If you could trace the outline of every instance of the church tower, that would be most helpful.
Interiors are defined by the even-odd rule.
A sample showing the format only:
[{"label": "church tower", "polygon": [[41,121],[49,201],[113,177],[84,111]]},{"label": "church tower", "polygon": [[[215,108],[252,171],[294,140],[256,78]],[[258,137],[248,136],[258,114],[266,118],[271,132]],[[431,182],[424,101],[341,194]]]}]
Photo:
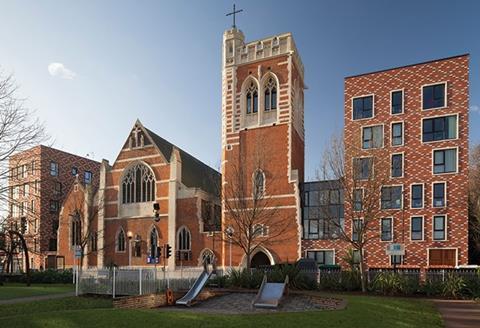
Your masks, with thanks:
[{"label": "church tower", "polygon": [[[234,26],[223,34],[222,94],[222,188],[225,200],[229,197],[251,200],[259,189],[268,205],[264,207],[263,212],[272,211],[272,217],[265,216],[265,223],[259,222],[262,228],[258,230],[266,240],[251,254],[250,261],[251,265],[293,262],[301,257],[301,219],[299,185],[304,179],[304,69],[291,33],[282,34],[251,42],[245,42],[244,34]],[[233,266],[246,265],[247,258],[241,248],[233,246],[231,257]],[[223,209],[223,229],[230,227],[235,230],[235,224],[232,220],[232,205],[226,206],[224,200]],[[224,246],[223,265],[229,266],[230,262],[228,242]],[[234,195],[229,195],[227,188],[247,190]],[[244,179],[240,188],[232,186],[238,183],[240,173]],[[286,227],[277,237],[272,235],[282,227]]]}]

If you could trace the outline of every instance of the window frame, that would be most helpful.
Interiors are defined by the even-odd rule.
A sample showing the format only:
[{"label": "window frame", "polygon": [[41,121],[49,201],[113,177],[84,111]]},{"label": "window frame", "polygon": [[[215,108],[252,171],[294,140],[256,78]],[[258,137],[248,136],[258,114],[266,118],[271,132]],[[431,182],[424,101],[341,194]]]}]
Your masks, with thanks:
[{"label": "window frame", "polygon": [[[404,121],[395,121],[390,123],[390,146],[393,147],[400,147],[405,145],[405,125]],[[401,137],[402,139],[402,143],[397,145],[394,145],[393,142],[394,137],[393,136],[393,125],[396,124],[401,124],[401,129],[402,133]]]},{"label": "window frame", "polygon": [[[351,100],[351,120],[354,121],[367,120],[375,118],[375,94],[371,93],[372,94],[366,94],[352,97]],[[360,98],[364,98],[372,96],[372,116],[367,118],[363,118],[355,119],[354,116],[354,100]]]},{"label": "window frame", "polygon": [[[354,188],[352,192],[354,194],[352,195],[353,201],[353,211],[358,212],[363,211],[363,204],[364,192],[364,188],[362,187],[357,187],[359,188]],[[356,191],[361,191],[361,201],[360,199],[361,204],[360,205],[361,207],[358,211],[355,206],[357,202],[356,199]]]},{"label": "window frame", "polygon": [[[320,265],[336,265],[336,250],[333,248],[323,248],[319,249],[307,249],[304,254],[305,258],[309,258],[308,255],[309,252],[315,252],[313,253],[321,252],[325,253],[326,252],[333,252],[333,263],[331,264],[319,264],[315,259],[317,266]],[[324,254],[324,258],[325,260],[325,256]]]},{"label": "window frame", "polygon": [[[396,153],[391,153],[390,156],[390,178],[393,179],[400,178],[404,178],[405,166],[405,159],[404,152],[400,152]],[[401,175],[399,176],[393,176],[393,157],[396,155],[401,155],[402,160],[401,163]]]},{"label": "window frame", "polygon": [[355,239],[354,236],[355,232],[354,228],[355,226],[355,222],[357,221],[361,222],[361,226],[363,226],[363,223],[364,219],[362,218],[354,218],[351,223],[352,227],[351,234],[352,241],[356,242],[357,241],[361,241],[360,236],[359,234],[358,239]]},{"label": "window frame", "polygon": [[[87,184],[93,184],[93,173],[90,171],[86,170],[85,172],[84,170],[84,183]],[[87,174],[91,175],[90,176],[89,181],[87,181]]]},{"label": "window frame", "polygon": [[[127,244],[127,236],[123,227],[120,227],[117,231],[116,235],[115,236],[115,253],[126,253],[128,247]],[[122,232],[123,234],[123,250],[120,250],[119,245],[120,247],[119,238],[119,237]]]},{"label": "window frame", "polygon": [[[354,180],[359,181],[368,181],[374,174],[374,157],[372,156],[360,156],[358,157],[352,157],[352,176]],[[363,178],[357,179],[356,173],[355,170],[355,160],[360,160],[362,159],[370,159],[371,161],[371,167],[369,176],[367,178]]]},{"label": "window frame", "polygon": [[[384,211],[393,210],[402,210],[404,206],[404,185],[402,184],[392,184],[388,185],[384,185],[380,187],[380,194],[379,205],[380,210]],[[401,204],[399,208],[383,208],[382,205],[382,189],[386,187],[401,187],[401,196],[400,201],[401,199]]]},{"label": "window frame", "polygon": [[[50,172],[50,176],[58,177],[59,175],[59,167],[58,162],[52,161],[50,161],[50,166],[49,170]],[[55,170],[52,170],[52,166],[55,166]],[[55,174],[53,174],[51,173],[55,172]]]},{"label": "window frame", "polygon": [[[449,141],[458,140],[460,131],[459,126],[460,113],[454,113],[452,114],[440,114],[421,118],[420,125],[420,132],[421,130],[420,139],[421,143],[425,144],[442,142]],[[432,119],[450,117],[452,116],[456,116],[456,122],[457,120],[456,129],[456,137],[454,138],[445,139],[428,141],[424,141],[423,138],[423,123],[425,120]]]},{"label": "window frame", "polygon": [[[375,124],[362,126],[360,127],[361,133],[361,139],[360,137],[361,143],[361,149],[364,150],[380,149],[385,147],[385,126],[384,122],[379,124]],[[373,128],[378,127],[381,126],[382,132],[382,141],[381,146],[377,147],[374,147],[374,137]],[[366,148],[364,146],[364,129],[366,129],[367,128],[371,128],[372,130],[372,140],[371,138],[372,147]]]},{"label": "window frame", "polygon": [[[380,242],[384,242],[382,243],[388,242],[392,242],[394,239],[394,221],[393,217],[384,217],[380,218]],[[383,224],[384,220],[389,220],[390,222],[390,239],[386,240],[387,239],[383,239]]]},{"label": "window frame", "polygon": [[[423,209],[425,206],[425,183],[411,183],[410,186],[410,209]],[[420,207],[413,207],[413,186],[417,186],[415,185],[421,185],[422,187],[422,206]]]},{"label": "window frame", "polygon": [[[436,110],[448,108],[448,82],[446,81],[441,81],[439,82],[431,83],[420,86],[421,106],[421,111]],[[423,91],[425,87],[435,86],[438,85],[442,85],[440,84],[444,84],[444,105],[440,107],[424,108],[423,101]]]},{"label": "window frame", "polygon": [[[445,214],[436,214],[432,215],[432,241],[447,241],[448,239],[448,222],[447,215]],[[443,223],[444,228],[443,231],[444,235],[444,239],[436,239],[435,236],[435,231],[439,231],[437,230],[435,230],[435,218],[438,217],[442,217],[444,218]]]},{"label": "window frame", "polygon": [[[424,215],[413,215],[411,216],[410,217],[410,226],[409,230],[410,234],[410,241],[413,242],[421,242],[425,240],[425,219]],[[413,220],[415,218],[421,218],[422,227],[421,232],[421,239],[414,239],[412,238]]]},{"label": "window frame", "polygon": [[[447,182],[445,181],[433,181],[431,185],[432,204],[432,208],[446,208],[447,206]],[[444,205],[442,206],[435,206],[435,197],[434,188],[435,184],[443,184],[444,186],[444,196],[443,201],[444,199]]]},{"label": "window frame", "polygon": [[[432,174],[436,176],[441,175],[454,174],[458,174],[459,172],[459,148],[457,145],[456,147],[452,147],[436,148],[432,149],[432,155],[431,159],[432,163]],[[451,171],[445,172],[435,173],[435,152],[440,151],[444,151],[447,150],[455,150],[456,152],[456,160],[455,164],[456,166],[455,171]],[[444,157],[444,167],[445,165],[445,155]]]},{"label": "window frame", "polygon": [[[402,89],[398,89],[392,90],[390,92],[390,114],[393,115],[399,115],[404,114],[405,110],[405,93],[404,88],[400,88]],[[393,93],[397,93],[395,92],[401,92],[402,94],[402,108],[401,112],[397,113],[393,113]]]}]

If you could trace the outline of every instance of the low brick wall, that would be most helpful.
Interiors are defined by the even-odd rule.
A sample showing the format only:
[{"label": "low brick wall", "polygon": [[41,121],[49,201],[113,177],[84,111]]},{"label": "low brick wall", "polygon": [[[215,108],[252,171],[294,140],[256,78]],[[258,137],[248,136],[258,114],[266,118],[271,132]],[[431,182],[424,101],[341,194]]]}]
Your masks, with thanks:
[{"label": "low brick wall", "polygon": [[[165,306],[167,306],[166,297],[166,293],[160,293],[158,294],[151,294],[135,296],[130,296],[115,298],[113,301],[113,305],[115,308],[130,309],[147,308],[147,309]],[[218,290],[205,289],[197,296],[196,301],[203,301],[213,297],[225,294],[229,292]],[[187,291],[183,292],[173,292],[174,301],[178,300],[185,295]]]}]

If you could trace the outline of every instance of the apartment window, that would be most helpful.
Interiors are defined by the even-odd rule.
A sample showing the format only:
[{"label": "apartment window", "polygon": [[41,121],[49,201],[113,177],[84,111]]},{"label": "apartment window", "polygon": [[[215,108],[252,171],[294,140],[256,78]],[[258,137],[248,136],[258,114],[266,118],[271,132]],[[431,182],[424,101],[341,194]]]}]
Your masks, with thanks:
[{"label": "apartment window", "polygon": [[363,127],[362,130],[362,148],[365,149],[379,148],[383,146],[383,125],[377,125],[379,126]]},{"label": "apartment window", "polygon": [[381,221],[381,241],[391,241],[393,237],[393,231],[392,218],[382,218]]},{"label": "apartment window", "polygon": [[55,182],[54,187],[54,195],[56,196],[60,196],[62,193],[62,184],[59,182]]},{"label": "apartment window", "polygon": [[32,214],[33,212],[33,215],[36,211],[35,206],[35,200],[31,200],[31,203],[30,208]]},{"label": "apartment window", "polygon": [[425,86],[424,85],[422,94],[423,102],[423,109],[429,109],[440,108],[445,107],[446,101],[445,82],[440,84]]},{"label": "apartment window", "polygon": [[353,101],[353,120],[369,118],[373,117],[373,96],[366,96],[364,97],[354,98]]},{"label": "apartment window", "polygon": [[50,175],[53,176],[58,176],[59,170],[58,163],[54,162],[50,162]]},{"label": "apartment window", "polygon": [[446,217],[443,215],[438,215],[433,217],[433,240],[446,240]]},{"label": "apartment window", "polygon": [[361,189],[356,189],[353,194],[354,204],[354,210],[357,211],[361,211],[363,208],[363,190]]},{"label": "apartment window", "polygon": [[56,238],[50,238],[49,241],[49,245],[48,250],[51,251],[57,251],[57,242]]},{"label": "apartment window", "polygon": [[411,208],[423,208],[423,184],[416,184],[411,186]]},{"label": "apartment window", "polygon": [[402,177],[403,175],[403,154],[393,154],[391,157],[391,177]]},{"label": "apartment window", "polygon": [[78,168],[76,167],[72,167],[71,172],[72,176],[76,176],[78,173]]},{"label": "apartment window", "polygon": [[423,240],[423,217],[412,217],[411,220],[411,240]]},{"label": "apartment window", "polygon": [[56,200],[50,200],[49,209],[50,209],[50,213],[57,213],[59,209],[59,202]]},{"label": "apartment window", "polygon": [[84,174],[84,180],[85,184],[90,184],[92,183],[92,179],[93,175],[92,172],[88,171],[85,171]]},{"label": "apartment window", "polygon": [[320,250],[318,251],[307,251],[307,258],[315,260],[318,265],[333,265],[334,263],[334,251],[332,250]]},{"label": "apartment window", "polygon": [[403,91],[399,90],[401,91],[395,91],[391,93],[391,113],[394,114],[398,114],[403,113]]},{"label": "apartment window", "polygon": [[352,229],[352,240],[355,241],[360,241],[362,236],[362,225],[363,223],[361,219],[355,219],[353,220]]},{"label": "apartment window", "polygon": [[403,262],[403,256],[399,255],[392,255],[391,257],[390,255],[391,265],[401,265]]},{"label": "apartment window", "polygon": [[353,162],[354,168],[354,178],[357,180],[366,180],[370,178],[373,167],[373,158],[369,157],[365,157],[367,158],[354,158]]},{"label": "apartment window", "polygon": [[434,168],[433,170],[434,174],[448,173],[452,173],[457,171],[457,149],[443,149],[441,150],[434,150],[433,157],[434,155]]},{"label": "apartment window", "polygon": [[438,117],[426,119],[422,120],[422,141],[425,142],[453,139],[457,139],[457,115],[451,115],[453,116]]},{"label": "apartment window", "polygon": [[433,186],[433,207],[444,207],[446,203],[446,186],[445,182],[440,182],[442,183],[434,183]]},{"label": "apartment window", "polygon": [[391,186],[387,187],[382,187],[381,190],[381,208],[384,209],[400,209],[402,206],[402,186]]},{"label": "apartment window", "polygon": [[403,145],[403,123],[401,122],[397,122],[399,123],[393,123],[391,127],[391,142],[392,146],[398,146]]}]

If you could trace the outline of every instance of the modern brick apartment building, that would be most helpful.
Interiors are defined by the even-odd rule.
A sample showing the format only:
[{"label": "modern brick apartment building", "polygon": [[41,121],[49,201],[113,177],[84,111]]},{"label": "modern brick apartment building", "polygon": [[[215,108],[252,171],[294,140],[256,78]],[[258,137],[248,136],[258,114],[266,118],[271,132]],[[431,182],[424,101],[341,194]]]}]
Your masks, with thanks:
[{"label": "modern brick apartment building", "polygon": [[[49,147],[41,145],[11,156],[9,160],[10,176],[9,175],[10,201],[9,213],[11,220],[20,222],[26,231],[27,240],[29,244],[31,268],[37,269],[42,268],[54,268],[63,266],[62,260],[57,264],[57,232],[60,208],[67,192],[71,187],[77,175],[83,183],[97,185],[100,163],[92,160]],[[15,263],[18,268],[25,267],[21,259]]]},{"label": "modern brick apartment building", "polygon": [[[468,173],[468,111],[469,93],[468,76],[469,72],[468,55],[443,59],[345,78],[345,123],[344,134],[346,173],[347,181],[367,179],[369,174],[374,174],[376,165],[386,167],[386,176],[382,177],[377,173],[376,179],[384,179],[378,203],[382,210],[378,218],[378,230],[366,234],[372,239],[364,253],[368,267],[390,267],[394,265],[417,268],[464,265],[468,263],[468,207],[467,203]],[[313,248],[319,252],[334,251],[333,263],[340,263],[347,244],[327,237],[323,240],[304,242],[305,252],[311,252]],[[392,243],[399,243],[405,246],[405,255],[392,257],[386,255],[386,246]],[[353,211],[351,202],[345,202],[345,212]],[[351,232],[352,222],[346,219],[344,225]],[[353,172],[367,167],[359,175]]]}]

